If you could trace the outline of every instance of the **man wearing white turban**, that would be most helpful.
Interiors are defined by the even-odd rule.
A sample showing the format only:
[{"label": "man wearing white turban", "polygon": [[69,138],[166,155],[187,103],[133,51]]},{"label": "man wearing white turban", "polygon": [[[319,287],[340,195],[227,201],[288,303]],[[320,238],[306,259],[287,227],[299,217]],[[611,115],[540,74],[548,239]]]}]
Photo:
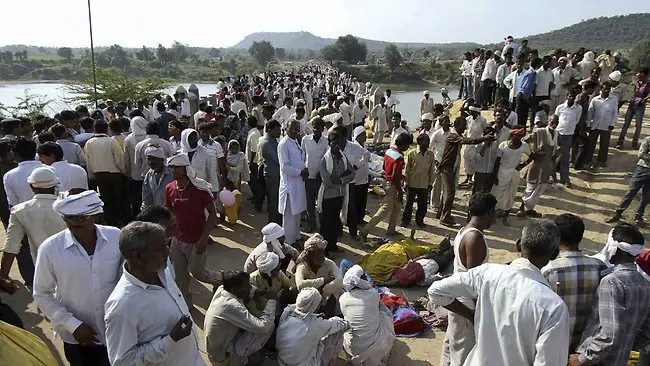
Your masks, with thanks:
[{"label": "man wearing white turban", "polygon": [[167,185],[173,181],[173,177],[170,170],[165,163],[166,154],[163,148],[155,145],[149,145],[143,150],[146,157],[146,163],[149,169],[144,176],[142,191],[142,203],[141,210],[151,207],[164,205],[164,192]]},{"label": "man wearing white turban", "polygon": [[124,162],[127,175],[129,179],[128,187],[129,191],[129,201],[131,208],[131,217],[135,217],[139,213],[141,202],[143,178],[142,169],[138,162],[136,154],[136,145],[147,138],[147,131],[146,133],[147,121],[142,117],[136,116],[131,121],[131,133],[124,139]]},{"label": "man wearing white turban", "polygon": [[635,227],[628,224],[619,224],[611,230],[604,248],[596,257],[614,266],[613,271],[602,278],[597,291],[597,306],[594,307],[582,336],[582,342],[575,353],[569,356],[569,366],[590,364],[609,365],[626,365],[633,345],[637,345],[639,340],[646,340],[650,335],[650,329],[647,325],[650,320],[650,309],[647,304],[650,293],[650,287],[643,275],[638,272],[635,262],[636,257],[644,251],[644,235]]},{"label": "man wearing white turban", "polygon": [[71,365],[91,365],[108,366],[109,362],[106,349],[104,313],[104,305],[121,276],[122,258],[118,245],[120,230],[114,227],[95,224],[102,212],[103,203],[95,191],[86,191],[81,193],[56,200],[53,205],[54,211],[64,219],[67,229],[46,239],[38,250],[33,292],[34,300],[63,341],[66,358]]},{"label": "man wearing white turban", "polygon": [[344,292],[339,299],[342,314],[345,320],[350,324],[350,329],[344,334],[344,346],[346,353],[350,356],[353,365],[365,365],[382,366],[387,365],[388,359],[395,337],[392,312],[380,301],[378,292],[370,286],[369,282],[363,279],[364,271],[359,265],[354,265],[345,274],[343,281]]},{"label": "man wearing white turban", "polygon": [[284,243],[284,229],[279,225],[273,222],[264,226],[261,231],[263,235],[263,240],[248,256],[244,265],[244,272],[251,273],[258,269],[256,262],[257,258],[263,254],[268,252],[272,252],[278,255],[280,262],[280,267],[285,272],[292,258],[296,262],[300,253],[293,247]]},{"label": "man wearing white turban", "polygon": [[250,283],[256,290],[256,296],[252,299],[252,303],[249,307],[254,314],[259,315],[264,309],[269,298],[265,295],[269,292],[278,293],[279,299],[275,314],[279,314],[288,304],[295,303],[297,294],[295,282],[284,273],[280,266],[280,258],[275,252],[265,252],[256,258],[256,266],[259,269],[250,274]]},{"label": "man wearing white turban", "polygon": [[[189,307],[192,308],[192,296],[189,288],[190,272],[197,280],[217,286],[220,282],[220,275],[215,272],[206,269],[206,250],[211,228],[216,225],[217,215],[211,191],[211,185],[202,179],[198,178],[190,163],[188,156],[184,153],[180,153],[168,159],[167,163],[175,180],[165,187],[164,204],[175,214],[177,225],[171,243],[170,254],[176,275],[176,281]],[[204,211],[208,212],[207,218]]]},{"label": "man wearing white turban", "polygon": [[9,277],[9,273],[14,260],[21,249],[23,237],[28,238],[32,259],[36,262],[37,251],[41,244],[49,237],[65,229],[65,224],[62,218],[53,210],[52,205],[57,198],[56,191],[58,180],[56,173],[48,167],[41,167],[33,170],[26,180],[35,194],[33,199],[19,204],[12,207],[6,234],[2,257],[2,264],[0,270],[0,278],[8,283],[14,284]]},{"label": "man wearing white turban", "polygon": [[423,115],[427,113],[433,113],[433,108],[435,103],[433,99],[429,96],[429,91],[424,91],[423,94],[423,98],[421,99],[420,106],[420,115]]},{"label": "man wearing white turban", "polygon": [[278,351],[278,365],[283,366],[312,366],[331,365],[343,348],[343,334],[349,327],[348,323],[340,317],[333,317],[326,319],[319,317],[316,313],[323,299],[317,289],[309,287],[301,290],[297,297],[295,305],[287,306],[281,316],[276,335],[276,347]]},{"label": "man wearing white turban", "polygon": [[217,158],[216,156],[211,156],[207,149],[204,147],[199,145],[199,135],[197,131],[193,129],[184,129],[181,134],[181,152],[186,154],[189,159],[192,168],[196,173],[197,177],[211,184],[211,192],[219,192],[219,173]]},{"label": "man wearing white turban", "polygon": [[245,366],[248,361],[248,357],[261,350],[271,336],[275,326],[274,322],[276,310],[277,293],[270,291],[264,294],[269,298],[260,316],[256,316],[244,305],[249,303],[254,289],[251,285],[249,275],[242,271],[226,271],[223,276],[223,285],[216,290],[205,316],[204,328],[206,339],[206,348],[209,358],[213,365],[224,366]]}]

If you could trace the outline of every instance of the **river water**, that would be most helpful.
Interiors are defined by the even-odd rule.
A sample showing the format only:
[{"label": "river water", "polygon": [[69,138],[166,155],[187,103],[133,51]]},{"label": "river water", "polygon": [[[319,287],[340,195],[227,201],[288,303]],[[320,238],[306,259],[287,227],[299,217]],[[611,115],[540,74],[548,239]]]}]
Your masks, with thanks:
[{"label": "river water", "polygon": [[[15,106],[18,102],[17,98],[23,96],[27,90],[29,94],[37,95],[47,100],[53,101],[49,104],[47,113],[52,115],[64,109],[74,109],[74,107],[65,103],[64,99],[68,96],[63,87],[64,84],[56,83],[35,83],[13,84],[2,84],[0,81],[0,104],[7,106]],[[395,90],[394,95],[401,101],[396,110],[402,113],[403,119],[407,120],[409,127],[414,128],[419,126],[419,107],[422,96],[422,92],[408,91],[401,91]],[[216,84],[196,84],[199,89],[201,96],[216,92]],[[440,93],[433,92],[429,95],[438,103],[442,100]],[[451,90],[449,94],[453,101],[457,95],[457,91]],[[174,93],[179,84],[177,84],[167,90],[170,94]],[[190,84],[181,84],[187,89]]]}]

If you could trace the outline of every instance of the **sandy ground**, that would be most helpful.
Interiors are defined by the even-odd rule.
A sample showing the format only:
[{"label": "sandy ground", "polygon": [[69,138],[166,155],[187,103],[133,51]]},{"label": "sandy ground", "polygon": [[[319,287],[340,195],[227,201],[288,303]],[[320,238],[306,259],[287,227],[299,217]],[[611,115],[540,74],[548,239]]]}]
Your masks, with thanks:
[{"label": "sandy ground", "polygon": [[[561,213],[570,212],[581,216],[587,227],[582,246],[586,252],[593,253],[600,249],[606,240],[610,226],[604,223],[604,219],[611,214],[625,192],[636,162],[637,151],[631,150],[620,151],[610,148],[607,168],[589,172],[578,172],[571,170],[571,180],[574,187],[570,189],[558,188],[548,190],[539,203],[537,210],[550,218]],[[215,269],[241,269],[247,254],[262,240],[259,230],[266,222],[266,213],[255,213],[247,200],[242,209],[239,222],[233,226],[221,226],[212,233],[217,244],[208,248],[208,267]],[[441,330],[434,330],[418,338],[407,339],[398,338],[393,347],[389,365],[438,365],[441,346],[444,334]],[[12,296],[2,293],[0,297],[21,315],[27,329],[45,340],[60,360],[64,360],[61,340],[53,338],[49,324],[38,311],[28,290],[24,288]],[[510,220],[511,227],[504,227],[499,221],[487,232],[490,248],[490,261],[504,263],[518,257],[514,244],[526,220],[512,216]],[[445,234],[454,236],[457,230],[439,225],[430,211],[425,222],[429,226],[416,232],[416,239],[437,244]],[[196,306],[192,313],[195,322],[199,328],[203,329],[204,315],[211,297],[211,292],[203,284],[193,281],[192,288]],[[345,250],[333,258],[338,262],[344,257],[355,261],[367,252],[360,244],[345,234],[340,239],[340,246]],[[469,195],[469,191],[459,190],[456,195],[455,218],[458,223],[463,221]],[[426,288],[398,289],[392,290],[413,300],[426,293]],[[638,205],[640,199],[636,199],[623,217],[631,222]],[[370,214],[374,213],[380,199],[371,195],[368,210]],[[383,235],[387,224],[383,222],[372,234]],[[12,270],[13,278],[20,279],[16,264]],[[409,229],[398,228],[404,235],[409,236]],[[263,365],[276,364],[268,360]],[[336,365],[346,365],[342,359]],[[647,238],[650,231],[642,230]],[[4,232],[1,232],[0,240],[4,240]],[[618,136],[618,127],[613,135]],[[524,188],[522,184],[518,197]],[[491,116],[485,115],[490,122]],[[201,330],[200,339],[204,338]],[[612,146],[616,143],[613,137]]]}]

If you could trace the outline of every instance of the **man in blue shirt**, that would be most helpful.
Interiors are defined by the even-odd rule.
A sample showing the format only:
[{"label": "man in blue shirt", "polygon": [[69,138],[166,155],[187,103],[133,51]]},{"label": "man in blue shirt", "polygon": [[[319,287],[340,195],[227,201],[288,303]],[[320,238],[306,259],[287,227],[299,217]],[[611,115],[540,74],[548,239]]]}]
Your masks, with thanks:
[{"label": "man in blue shirt", "polygon": [[[513,100],[514,106],[513,108],[517,114],[518,118],[518,125],[522,126],[526,126],[531,105],[533,93],[535,89],[536,72],[535,70],[540,67],[541,61],[540,59],[533,59],[530,65],[525,65],[525,58],[521,57],[517,59],[517,68],[514,88],[515,88],[514,98]],[[534,121],[531,120],[531,131],[534,127]]]}]

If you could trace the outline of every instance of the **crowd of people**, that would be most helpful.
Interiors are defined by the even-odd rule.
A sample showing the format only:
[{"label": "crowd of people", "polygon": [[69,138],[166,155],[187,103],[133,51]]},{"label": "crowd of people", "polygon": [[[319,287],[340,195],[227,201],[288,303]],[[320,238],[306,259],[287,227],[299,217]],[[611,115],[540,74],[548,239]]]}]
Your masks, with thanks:
[{"label": "crowd of people", "polygon": [[[629,94],[621,81],[621,55],[580,50],[570,54],[560,50],[542,57],[524,41],[520,47],[509,36],[502,51],[477,50],[463,61],[460,101],[451,101],[445,88],[438,104],[426,91],[420,105],[420,127],[413,132],[397,110],[400,102],[389,90],[377,96],[375,88],[329,66],[308,64],[298,71],[220,79],[215,104],[202,101],[194,107],[185,93],[136,101],[98,101],[94,112],[84,106],[62,111],[52,118],[4,118],[0,123],[1,218],[7,233],[0,266],[0,289],[13,294],[19,286],[9,275],[14,261],[39,308],[63,342],[66,360],[72,365],[204,365],[191,312],[194,306],[190,285],[191,277],[212,287],[213,295],[204,319],[205,343],[210,362],[216,365],[244,365],[265,351],[276,351],[279,365],[331,365],[343,350],[350,364],[386,366],[395,336],[391,311],[381,303],[378,288],[359,265],[340,268],[331,258],[346,227],[350,237],[373,248],[369,233],[383,220],[387,220],[386,237],[399,237],[397,226],[410,227],[415,204],[415,226],[423,227],[430,206],[443,226],[458,227],[453,215],[457,188],[471,189],[472,195],[454,243],[454,274],[431,285],[428,298],[451,311],[440,364],[457,366],[486,364],[521,365],[626,365],[631,350],[643,350],[650,342],[650,309],[642,300],[650,294],[650,257],[639,229],[650,194],[650,137],[641,142],[638,165],[622,203],[608,222],[616,223],[641,188],[644,193],[633,225],[617,223],[601,253],[589,258],[578,249],[585,227],[580,217],[566,213],[550,221],[534,209],[551,183],[571,188],[568,169],[603,168],[620,107],[629,103],[617,148],[623,149],[629,123],[637,118],[632,147],[638,148],[644,110],[650,91],[647,68],[638,70]],[[212,233],[221,224],[235,226],[245,196],[256,213],[267,211],[262,242],[253,249],[240,270],[220,271],[206,264]],[[498,216],[506,226],[512,209],[528,220],[516,245],[522,256],[508,265],[488,264],[490,246],[484,235]],[[378,161],[386,189],[378,210],[365,221],[371,171]],[[1,320],[22,327],[20,316],[1,303]],[[525,193],[516,198],[523,167],[527,167]],[[488,123],[481,111],[494,107],[492,123]],[[452,119],[454,103],[462,103],[458,116]]]}]

